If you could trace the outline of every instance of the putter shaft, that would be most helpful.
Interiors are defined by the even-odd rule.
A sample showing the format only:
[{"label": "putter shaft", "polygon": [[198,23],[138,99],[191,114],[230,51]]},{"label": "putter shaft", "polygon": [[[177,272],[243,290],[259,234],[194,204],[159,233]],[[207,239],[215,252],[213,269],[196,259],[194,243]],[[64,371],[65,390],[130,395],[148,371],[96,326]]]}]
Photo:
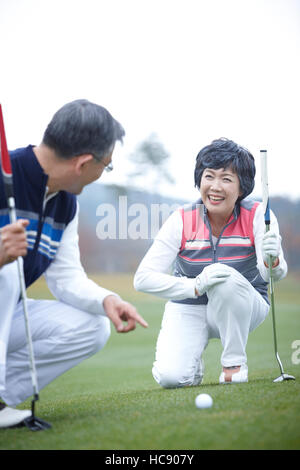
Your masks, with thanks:
[{"label": "putter shaft", "polygon": [[[277,361],[280,369],[281,375],[273,382],[277,382],[285,380],[295,380],[294,377],[284,373],[283,366],[279,356],[277,344],[277,335],[276,328],[275,311],[274,288],[274,283],[272,267],[273,265],[273,261],[272,256],[268,256],[269,274],[269,285],[271,305],[273,332],[275,355]],[[262,193],[262,200],[264,208],[264,217],[266,229],[266,233],[270,230],[270,207],[269,200],[268,177],[267,154],[267,150],[260,150],[261,160],[261,171]]]},{"label": "putter shaft", "polygon": [[[34,401],[38,400],[39,393],[38,389],[37,376],[35,365],[34,354],[32,342],[32,339],[29,322],[29,318],[27,306],[27,298],[23,266],[23,259],[18,256],[17,261],[18,271],[19,277],[21,296],[24,314],[25,326],[29,355],[30,370],[31,376],[34,395]],[[10,197],[8,201],[10,218],[11,224],[17,221],[14,197]]]}]

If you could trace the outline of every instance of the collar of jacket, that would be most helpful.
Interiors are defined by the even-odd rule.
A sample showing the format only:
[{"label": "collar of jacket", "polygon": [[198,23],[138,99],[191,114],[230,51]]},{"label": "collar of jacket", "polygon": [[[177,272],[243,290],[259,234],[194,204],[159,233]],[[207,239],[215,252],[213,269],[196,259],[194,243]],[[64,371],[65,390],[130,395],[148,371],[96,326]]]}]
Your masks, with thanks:
[{"label": "collar of jacket", "polygon": [[[237,201],[234,207],[232,214],[229,219],[227,223],[225,224],[224,228],[228,225],[237,220],[238,217],[240,213],[240,201]],[[207,213],[207,209],[203,202],[201,198],[196,201],[197,206],[198,205],[203,205],[204,222],[208,227],[210,230],[210,225]]]},{"label": "collar of jacket", "polygon": [[45,192],[48,179],[48,175],[44,171],[39,162],[33,150],[34,145],[29,145],[27,148],[26,160],[23,160],[24,164],[23,165],[23,171],[26,178],[33,186],[41,189],[41,185],[44,193]]}]

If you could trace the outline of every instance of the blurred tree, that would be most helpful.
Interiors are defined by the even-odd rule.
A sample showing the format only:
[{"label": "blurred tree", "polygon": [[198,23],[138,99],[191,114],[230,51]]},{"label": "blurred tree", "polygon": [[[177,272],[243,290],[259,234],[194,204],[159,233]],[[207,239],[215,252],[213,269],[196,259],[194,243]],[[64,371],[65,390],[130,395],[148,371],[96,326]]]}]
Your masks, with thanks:
[{"label": "blurred tree", "polygon": [[152,133],[149,137],[140,143],[136,148],[134,152],[129,155],[129,159],[134,169],[127,174],[129,184],[132,184],[133,180],[135,184],[140,185],[144,188],[155,189],[155,192],[159,191],[160,185],[164,183],[170,184],[174,184],[175,182],[167,167],[170,155],[164,147],[156,134]]}]

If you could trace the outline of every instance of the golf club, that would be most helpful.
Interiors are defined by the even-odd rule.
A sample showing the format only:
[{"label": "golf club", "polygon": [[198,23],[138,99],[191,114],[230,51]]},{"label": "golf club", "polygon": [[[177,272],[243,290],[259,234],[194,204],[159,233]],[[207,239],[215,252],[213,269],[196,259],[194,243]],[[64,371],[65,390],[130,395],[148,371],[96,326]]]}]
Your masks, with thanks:
[{"label": "golf club", "polygon": [[[25,419],[21,424],[27,426],[30,430],[35,431],[49,429],[51,425],[35,416],[35,402],[39,399],[39,395],[37,378],[32,341],[31,330],[30,332],[29,317],[27,307],[27,299],[25,282],[24,277],[23,262],[23,258],[19,256],[17,259],[18,272],[20,285],[21,296],[24,314],[25,326],[29,356],[29,361],[33,390],[33,397],[31,407],[31,416]],[[0,147],[1,165],[5,192],[9,209],[10,223],[13,223],[17,221],[13,185],[13,178],[10,157],[7,148],[2,110],[2,107],[0,103]]]},{"label": "golf club", "polygon": [[[274,281],[273,277],[272,268],[273,261],[270,255],[268,260],[269,270],[269,281],[270,289],[271,307],[273,330],[274,344],[275,352],[275,356],[279,366],[281,374],[280,376],[273,380],[273,382],[281,382],[285,380],[295,380],[295,377],[284,372],[283,366],[278,353],[275,314],[274,286]],[[265,221],[266,231],[270,231],[270,207],[269,200],[268,177],[267,154],[267,150],[260,150],[261,160],[261,172],[262,194],[262,199],[264,211],[264,217]]]}]

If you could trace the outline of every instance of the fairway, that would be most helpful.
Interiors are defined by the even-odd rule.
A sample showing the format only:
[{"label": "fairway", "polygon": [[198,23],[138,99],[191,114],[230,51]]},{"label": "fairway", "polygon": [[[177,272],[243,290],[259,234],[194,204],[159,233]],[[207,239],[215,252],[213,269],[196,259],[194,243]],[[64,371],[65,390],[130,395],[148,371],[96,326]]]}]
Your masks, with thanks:
[{"label": "fairway", "polygon": [[[110,339],[104,350],[57,379],[40,393],[40,400],[37,404],[37,415],[52,424],[52,430],[34,434],[25,428],[0,430],[0,449],[39,449],[43,450],[66,449],[165,450],[192,449],[300,449],[300,363],[300,354],[292,348],[292,343],[300,338],[300,301],[299,278],[291,276],[275,285],[278,350],[286,372],[294,375],[297,380],[275,384],[271,381],[279,375],[279,370],[274,354],[271,315],[257,330],[250,334],[247,350],[249,371],[249,384],[218,385],[221,349],[220,340],[211,340],[205,353],[205,375],[203,384],[197,387],[168,390],[163,390],[154,382],[151,373],[157,335],[159,331],[164,302],[148,295],[135,292],[132,286],[132,276],[127,275],[105,276],[94,276],[101,285],[116,291],[126,300],[134,303],[140,313],[149,323],[149,329],[138,327],[136,331],[128,334],[118,334],[113,331]],[[201,392],[210,394],[214,401],[213,407],[205,410],[196,409],[194,402],[196,396]],[[52,298],[42,279],[28,290],[29,296],[39,298]],[[27,409],[30,405],[30,398],[19,407]]]}]

